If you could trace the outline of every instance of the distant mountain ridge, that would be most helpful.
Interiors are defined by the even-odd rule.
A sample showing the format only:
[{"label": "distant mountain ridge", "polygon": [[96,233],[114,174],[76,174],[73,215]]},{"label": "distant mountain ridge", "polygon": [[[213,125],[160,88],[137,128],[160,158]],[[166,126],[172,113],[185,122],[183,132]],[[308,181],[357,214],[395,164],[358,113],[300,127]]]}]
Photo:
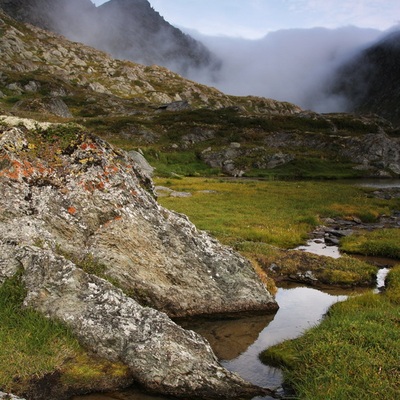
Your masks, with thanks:
[{"label": "distant mountain ridge", "polygon": [[147,0],[110,0],[97,8],[90,0],[0,0],[0,7],[12,17],[22,22],[28,22],[41,28],[61,34],[72,40],[84,43],[109,53],[116,58],[125,59],[148,65],[154,64],[164,66],[186,76],[190,71],[205,68],[210,71],[219,69],[220,61],[204,45],[171,25],[153,9]]},{"label": "distant mountain ridge", "polygon": [[389,34],[377,43],[366,49],[340,68],[339,68],[333,81],[332,91],[347,98],[349,102],[349,111],[360,113],[375,113],[397,124],[400,123],[400,30]]}]

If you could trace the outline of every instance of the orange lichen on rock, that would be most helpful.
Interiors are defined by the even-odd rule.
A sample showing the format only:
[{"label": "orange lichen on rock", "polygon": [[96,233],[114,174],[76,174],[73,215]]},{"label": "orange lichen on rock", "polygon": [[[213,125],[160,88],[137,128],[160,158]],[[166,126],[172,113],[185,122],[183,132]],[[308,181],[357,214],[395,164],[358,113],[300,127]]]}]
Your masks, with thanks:
[{"label": "orange lichen on rock", "polygon": [[70,206],[67,211],[68,211],[68,213],[72,215],[76,214],[77,211],[75,207],[71,206]]},{"label": "orange lichen on rock", "polygon": [[83,150],[93,150],[97,149],[97,145],[95,143],[91,142],[89,143],[85,142],[83,143],[82,143],[80,147],[82,151]]},{"label": "orange lichen on rock", "polygon": [[21,160],[12,159],[10,156],[7,155],[0,158],[0,162],[3,164],[3,168],[0,172],[0,177],[6,177],[12,180],[17,181],[23,178],[30,178],[36,175],[42,175],[50,173],[52,170],[39,162],[33,163],[25,159]]}]

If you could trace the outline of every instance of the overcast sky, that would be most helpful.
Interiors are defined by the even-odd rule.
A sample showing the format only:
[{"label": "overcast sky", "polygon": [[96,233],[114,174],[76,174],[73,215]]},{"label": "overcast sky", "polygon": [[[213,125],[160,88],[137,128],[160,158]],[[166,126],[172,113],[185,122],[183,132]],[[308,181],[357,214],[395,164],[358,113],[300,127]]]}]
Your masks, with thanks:
[{"label": "overcast sky", "polygon": [[[400,23],[400,0],[242,0],[149,0],[150,4],[170,23],[181,28],[193,29],[205,35],[220,35],[255,39],[262,37],[269,32],[282,29],[319,27],[334,28],[351,25],[359,27],[366,27],[384,30]],[[108,0],[91,0],[97,5],[104,3]]]}]

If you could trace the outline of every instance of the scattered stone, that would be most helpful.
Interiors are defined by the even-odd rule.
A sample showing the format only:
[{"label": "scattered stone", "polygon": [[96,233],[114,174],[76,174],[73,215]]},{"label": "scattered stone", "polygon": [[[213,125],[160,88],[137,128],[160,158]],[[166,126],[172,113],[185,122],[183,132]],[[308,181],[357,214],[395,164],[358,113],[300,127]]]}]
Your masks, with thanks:
[{"label": "scattered stone", "polygon": [[191,197],[192,195],[191,193],[187,192],[181,192],[173,191],[170,193],[170,197],[182,198]]},{"label": "scattered stone", "polygon": [[25,400],[25,399],[11,394],[2,392],[0,390],[0,400]]},{"label": "scattered stone", "polygon": [[187,102],[189,101],[175,101],[170,103],[169,103],[158,107],[158,110],[163,110],[176,112],[177,111],[182,111],[187,110],[191,108],[189,103]]},{"label": "scattered stone", "polygon": [[139,168],[146,174],[150,177],[154,176],[153,175],[154,169],[148,162],[144,156],[139,152],[131,150],[128,154],[137,166]]},{"label": "scattered stone", "polygon": [[50,98],[47,104],[47,105],[49,112],[60,117],[65,118],[72,118],[73,116],[70,111],[68,107],[62,99],[58,97],[52,97],[54,98]]}]

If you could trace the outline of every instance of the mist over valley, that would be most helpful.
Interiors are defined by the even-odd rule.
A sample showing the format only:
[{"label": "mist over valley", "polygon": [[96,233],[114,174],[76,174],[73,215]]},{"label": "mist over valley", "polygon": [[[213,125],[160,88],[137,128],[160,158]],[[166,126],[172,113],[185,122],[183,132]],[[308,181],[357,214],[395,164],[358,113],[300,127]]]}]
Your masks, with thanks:
[{"label": "mist over valley", "polygon": [[[361,67],[365,71],[371,60],[362,59],[363,51],[373,46],[397,28],[384,32],[379,30],[349,26],[333,29],[321,28],[280,30],[266,34],[262,39],[205,36],[193,30],[179,29],[173,26],[158,13],[147,0],[110,0],[96,7],[90,0],[77,1],[53,0],[29,0],[28,2],[1,0],[0,5],[16,18],[62,34],[71,40],[81,42],[110,53],[113,57],[130,60],[147,65],[161,65],[190,79],[215,87],[228,94],[242,96],[255,95],[294,103],[305,109],[309,109],[318,112],[340,112],[361,110],[374,112],[379,111],[376,107],[363,107],[364,103],[372,104],[370,100],[362,98],[361,94],[371,92],[368,74],[357,80],[357,90],[349,88],[349,78],[345,90],[343,84],[345,70],[349,74]],[[393,96],[388,85],[387,97]],[[384,73],[384,87],[389,76]],[[372,62],[371,69],[376,70]],[[384,117],[393,117],[386,113]],[[353,66],[346,70],[346,65]]]},{"label": "mist over valley", "polygon": [[[275,30],[258,39],[206,35],[170,24],[147,0],[111,0],[106,2],[85,0],[0,0],[0,400],[76,400],[124,398],[147,399],[247,399],[293,398],[327,398],[371,398],[397,399],[400,350],[398,343],[400,267],[392,267],[400,258],[400,69],[400,32],[395,29],[387,31],[354,27]],[[335,258],[305,252],[299,247],[311,242],[323,248],[333,245],[347,253]],[[276,367],[281,358],[295,372],[293,384]],[[346,297],[323,294],[326,304],[311,295],[334,289],[346,290]],[[320,2],[298,0],[272,1],[267,4],[315,5]],[[279,351],[270,359],[269,350],[279,342],[297,348]],[[305,329],[315,324],[323,329],[309,340]],[[384,260],[375,256],[394,258],[383,274],[377,273]],[[352,295],[356,298],[331,311],[327,307]],[[354,258],[351,253],[373,256],[374,262]],[[338,0],[326,0],[323,7],[337,7]],[[256,0],[242,3],[257,7],[267,3]],[[293,284],[310,288],[291,289]]]}]

